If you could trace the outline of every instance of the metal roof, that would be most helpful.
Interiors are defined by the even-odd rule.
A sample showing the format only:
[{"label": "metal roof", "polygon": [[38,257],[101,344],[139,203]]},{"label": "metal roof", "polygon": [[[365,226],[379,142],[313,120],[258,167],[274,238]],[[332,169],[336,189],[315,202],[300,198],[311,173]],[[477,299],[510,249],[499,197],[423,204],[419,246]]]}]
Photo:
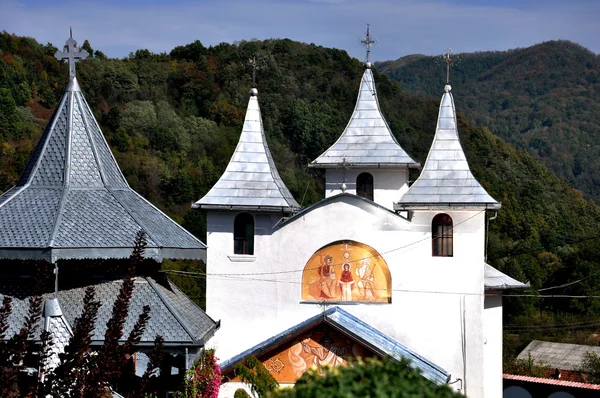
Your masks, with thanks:
[{"label": "metal roof", "polygon": [[361,80],[358,97],[354,111],[343,133],[335,143],[315,160],[310,163],[308,167],[319,168],[333,168],[342,166],[351,168],[378,167],[387,167],[391,168],[404,167],[417,168],[421,166],[409,156],[401,147],[393,135],[380,109],[374,79],[368,62]]},{"label": "metal roof", "polygon": [[324,323],[330,325],[359,342],[383,357],[388,357],[398,361],[404,358],[410,360],[410,365],[419,370],[426,379],[438,384],[446,384],[450,378],[450,374],[439,366],[422,357],[388,336],[340,308],[336,306],[328,309],[322,313],[310,318],[303,322],[286,330],[224,362],[220,364],[224,374],[230,371],[234,365],[241,361],[248,355],[258,356],[271,350],[319,324]]},{"label": "metal roof", "polygon": [[592,352],[600,356],[600,347],[576,344],[560,343],[535,340],[532,340],[522,352],[516,358],[528,362],[530,354],[533,361],[537,364],[541,363],[552,368],[556,368],[566,370],[580,370],[587,352]]},{"label": "metal roof", "polygon": [[514,289],[529,288],[530,286],[529,282],[523,283],[503,273],[490,265],[486,263],[484,266],[484,282],[485,290],[497,290]]},{"label": "metal roof", "polygon": [[128,258],[131,253],[138,230],[146,231],[148,243],[146,255],[159,261],[165,258],[206,259],[205,245],[182,227],[129,187],[81,91],[76,78],[72,77],[62,98],[45,130],[16,186],[0,196],[0,258],[11,259],[44,259],[51,262],[62,259]]},{"label": "metal roof", "polygon": [[394,206],[395,210],[401,210],[409,208],[429,208],[433,206],[500,209],[501,205],[489,195],[472,174],[459,140],[454,102],[450,92],[451,87],[447,85],[441,102],[435,136],[426,161],[419,178],[413,183],[409,189]]},{"label": "metal roof", "polygon": [[[167,278],[136,277],[131,301],[125,324],[122,340],[126,340],[144,306],[148,304],[151,308],[149,321],[140,342],[140,346],[152,346],[157,335],[164,336],[166,346],[174,348],[185,347],[201,347],[214,333],[219,328],[219,323],[210,318],[206,313],[186,296]],[[122,283],[122,279],[104,280],[97,278],[87,278],[83,280],[73,281],[69,284],[63,281],[57,295],[62,311],[62,316],[54,318],[50,326],[54,339],[68,340],[68,336],[58,321],[64,319],[70,328],[74,327],[76,318],[81,315],[86,286],[94,285],[96,292],[95,300],[101,303],[92,337],[92,344],[97,345],[103,343],[108,321],[112,314],[112,308]],[[0,301],[6,296],[13,297],[12,312],[8,319],[8,329],[4,337],[8,339],[20,330],[29,308],[28,301],[33,292],[30,278],[17,278],[4,276],[0,285]],[[42,317],[35,340],[39,340],[39,334],[44,327]],[[54,293],[45,294],[44,298],[54,297]]]},{"label": "metal roof", "polygon": [[252,88],[242,132],[238,143],[226,170],[217,182],[205,196],[192,205],[193,208],[212,210],[249,210],[291,213],[301,208],[283,182],[277,170],[266,141],[260,109],[257,98],[258,90]]}]

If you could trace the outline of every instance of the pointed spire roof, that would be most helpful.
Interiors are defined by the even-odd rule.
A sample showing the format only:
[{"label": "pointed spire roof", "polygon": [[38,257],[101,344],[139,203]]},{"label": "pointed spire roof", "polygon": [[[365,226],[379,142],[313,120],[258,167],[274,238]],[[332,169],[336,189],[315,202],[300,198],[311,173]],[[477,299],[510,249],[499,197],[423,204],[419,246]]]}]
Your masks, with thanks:
[{"label": "pointed spire roof", "polygon": [[479,208],[500,209],[500,204],[490,196],[472,174],[459,140],[455,108],[450,86],[446,84],[444,93],[441,102],[435,136],[426,161],[420,176],[398,202],[394,206],[395,210],[402,210],[410,208],[429,208],[438,206],[445,207]]},{"label": "pointed spire roof", "polygon": [[402,167],[417,168],[421,166],[409,156],[401,147],[392,133],[380,109],[370,62],[367,62],[360,86],[358,97],[354,111],[343,133],[335,143],[315,160],[309,164],[309,167],[318,168],[333,168],[342,166],[351,168],[374,167],[389,167],[393,168]]},{"label": "pointed spire roof", "polygon": [[191,207],[209,210],[228,210],[233,209],[242,210],[267,211],[291,213],[301,208],[283,182],[277,170],[267,144],[257,97],[258,93],[257,88],[252,88],[242,132],[238,144],[226,169],[222,176],[207,194]]},{"label": "pointed spire roof", "polygon": [[57,58],[70,60],[70,77],[67,88],[16,186],[0,196],[0,259],[43,259],[53,262],[60,259],[128,258],[131,253],[137,232],[141,230],[146,232],[148,239],[147,257],[152,257],[160,261],[164,258],[204,259],[206,246],[129,187],[81,91],[75,75],[74,60],[86,58],[86,51],[76,51],[74,39],[69,38],[67,53],[57,52]]}]

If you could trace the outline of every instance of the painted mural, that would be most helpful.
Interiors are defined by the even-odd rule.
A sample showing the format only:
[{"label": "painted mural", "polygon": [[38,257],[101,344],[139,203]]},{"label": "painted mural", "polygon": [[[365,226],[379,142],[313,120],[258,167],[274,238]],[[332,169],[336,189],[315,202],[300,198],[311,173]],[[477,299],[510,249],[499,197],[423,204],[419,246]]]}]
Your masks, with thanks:
[{"label": "painted mural", "polygon": [[302,300],[309,301],[360,302],[370,302],[391,303],[391,277],[387,264],[380,254],[370,246],[357,242],[348,240],[334,242],[319,249],[309,260],[305,266],[302,277]]},{"label": "painted mural", "polygon": [[314,366],[320,371],[326,366],[333,367],[346,365],[350,358],[380,357],[377,354],[335,329],[325,324],[321,324],[304,333],[297,336],[291,340],[258,358],[279,383],[294,383],[307,370]]}]

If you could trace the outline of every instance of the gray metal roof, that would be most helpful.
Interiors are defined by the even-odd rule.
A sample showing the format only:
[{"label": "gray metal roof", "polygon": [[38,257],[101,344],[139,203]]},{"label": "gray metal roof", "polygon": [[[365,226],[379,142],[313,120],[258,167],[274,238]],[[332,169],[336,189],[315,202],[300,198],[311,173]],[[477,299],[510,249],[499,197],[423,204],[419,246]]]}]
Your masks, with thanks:
[{"label": "gray metal roof", "polygon": [[536,340],[532,340],[528,345],[516,358],[520,360],[528,361],[530,355],[534,362],[537,364],[541,363],[550,367],[565,370],[581,371],[583,361],[587,352],[592,352],[600,356],[600,347],[596,346],[549,342]]},{"label": "gray metal roof", "polygon": [[454,102],[449,85],[447,85],[441,102],[435,136],[425,164],[419,177],[394,207],[397,210],[412,208],[426,208],[439,206],[499,209],[501,205],[488,194],[472,174],[459,140]]},{"label": "gray metal roof", "polygon": [[490,265],[486,263],[484,266],[484,282],[485,290],[497,290],[514,289],[529,288],[530,286],[529,282],[523,283],[503,273]]},{"label": "gray metal roof", "polygon": [[[140,342],[141,346],[152,346],[156,335],[164,336],[166,346],[175,347],[202,347],[220,325],[213,320],[199,307],[186,296],[170,281],[165,278],[156,279],[151,277],[136,277],[130,306],[124,329],[122,340],[126,340],[144,306],[148,304],[151,308],[149,321]],[[64,315],[55,318],[50,326],[58,333],[55,338],[61,340],[68,339],[68,335],[57,321],[62,318],[67,321],[69,327],[73,327],[76,318],[81,315],[86,286],[94,285],[96,292],[96,298],[101,304],[92,337],[92,344],[99,344],[103,342],[108,320],[111,318],[113,304],[121,286],[122,279],[110,280],[102,280],[98,278],[90,278],[80,282],[75,286],[66,286],[62,283],[57,296]],[[8,320],[9,327],[5,335],[7,339],[18,332],[22,326],[29,307],[28,303],[29,297],[32,293],[31,279],[3,277],[0,286],[0,301],[7,295],[13,297],[12,312]],[[44,326],[41,318],[36,339]],[[44,295],[44,297],[53,297],[54,293]]]},{"label": "gray metal roof", "polygon": [[0,258],[13,259],[43,259],[53,262],[59,259],[127,258],[131,254],[136,234],[140,230],[145,231],[149,240],[146,255],[159,261],[165,258],[205,259],[205,245],[129,187],[79,87],[77,80],[73,77],[45,130],[16,186],[0,196]]},{"label": "gray metal roof", "polygon": [[351,337],[378,354],[399,361],[403,358],[410,360],[410,365],[420,371],[425,378],[437,384],[446,384],[450,379],[450,374],[442,368],[411,350],[368,324],[339,307],[335,306],[326,310],[322,313],[312,317],[274,336],[228,360],[220,364],[224,374],[232,370],[234,366],[249,355],[256,356],[266,353],[284,343],[319,324],[324,323],[329,325]]},{"label": "gray metal roof", "polygon": [[226,169],[222,176],[207,194],[191,207],[212,210],[230,210],[228,209],[271,211],[290,213],[299,209],[300,207],[283,182],[277,170],[266,141],[260,110],[257,97],[258,91],[252,88],[242,132],[238,144]]},{"label": "gray metal roof", "polygon": [[417,168],[421,166],[409,156],[401,147],[393,135],[380,109],[373,75],[368,63],[361,81],[358,97],[354,111],[343,133],[335,143],[315,160],[310,163],[308,167],[319,168],[331,168],[343,166],[351,168],[374,167],[406,167]]}]

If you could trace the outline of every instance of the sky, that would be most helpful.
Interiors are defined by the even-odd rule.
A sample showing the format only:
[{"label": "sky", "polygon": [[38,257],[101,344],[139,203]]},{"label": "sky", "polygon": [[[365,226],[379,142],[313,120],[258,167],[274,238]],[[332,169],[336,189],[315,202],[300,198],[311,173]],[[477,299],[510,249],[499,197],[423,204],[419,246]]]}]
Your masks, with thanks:
[{"label": "sky", "polygon": [[60,48],[68,37],[70,25],[74,37],[81,45],[86,38],[95,50],[100,50],[110,57],[125,57],[131,52],[144,48],[156,53],[168,52],[176,46],[199,40],[206,46],[251,39],[285,38],[344,50],[354,57],[365,60],[365,50],[359,42],[365,31],[367,23],[371,24],[371,33],[377,41],[371,52],[371,61],[392,60],[411,54],[439,55],[448,47],[456,53],[508,49],[530,46],[544,41],[562,39],[573,41],[598,54],[600,50],[600,0],[449,0],[170,0],[0,0],[0,29],[21,36],[30,36],[42,43],[49,42]]}]

